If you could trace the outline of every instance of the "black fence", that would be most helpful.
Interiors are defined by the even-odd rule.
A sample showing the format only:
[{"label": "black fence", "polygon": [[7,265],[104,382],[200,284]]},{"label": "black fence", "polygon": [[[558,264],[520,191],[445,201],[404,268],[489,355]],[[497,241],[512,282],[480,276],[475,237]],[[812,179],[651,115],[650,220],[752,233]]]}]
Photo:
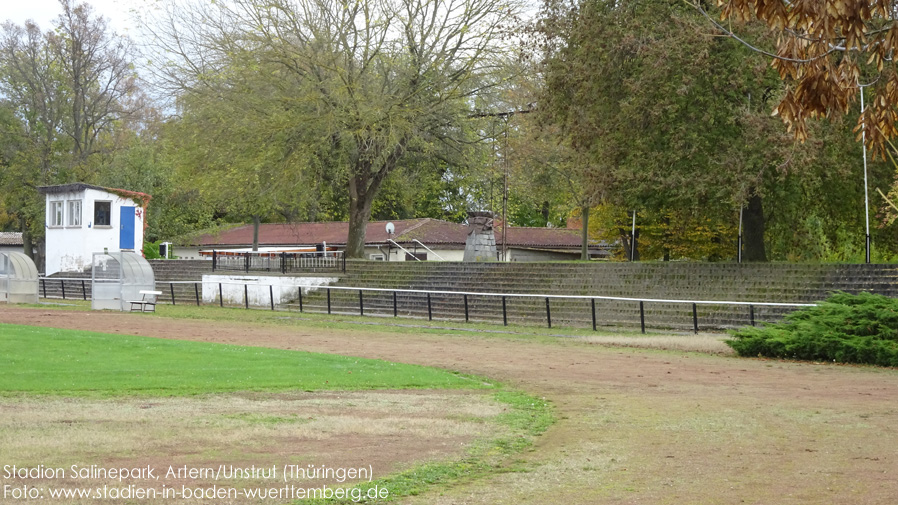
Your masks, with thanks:
[{"label": "black fence", "polygon": [[[205,282],[212,296],[203,301],[201,281],[157,281],[157,288],[165,293],[158,300],[172,304],[209,305],[347,315],[400,317],[433,320],[535,325],[576,327],[597,330],[598,326],[637,327],[645,334],[647,328],[685,330],[689,331],[712,330],[778,321],[787,313],[797,308],[814,304],[753,302],[668,300],[588,296],[455,292],[451,291],[365,288],[338,286],[324,286],[313,288],[295,286],[287,290],[282,286],[251,284],[236,282]],[[240,286],[238,296],[225,296],[224,286]]]},{"label": "black fence", "polygon": [[[310,289],[296,286],[286,293],[281,287],[233,282],[171,281],[156,281],[157,289],[164,293],[158,298],[160,303],[221,306],[349,315],[399,317],[449,321],[482,322],[507,325],[514,324],[578,327],[596,330],[598,326],[638,327],[644,334],[647,328],[688,330],[696,332],[778,321],[789,311],[814,304],[722,301],[672,300],[587,296],[458,292],[451,291],[365,288],[338,286],[324,286]],[[92,296],[90,279],[41,278],[42,298],[87,300]],[[237,285],[240,296],[226,300],[223,287],[227,285]],[[212,289],[211,297],[203,302],[203,284]],[[250,286],[254,294],[251,303]]]},{"label": "black fence", "polygon": [[248,252],[238,253],[212,250],[212,271],[236,271],[249,272],[253,271],[266,272],[279,272],[283,274],[290,272],[310,272],[333,271],[345,272],[346,266],[345,255],[343,251],[326,251],[291,253],[283,252]]}]

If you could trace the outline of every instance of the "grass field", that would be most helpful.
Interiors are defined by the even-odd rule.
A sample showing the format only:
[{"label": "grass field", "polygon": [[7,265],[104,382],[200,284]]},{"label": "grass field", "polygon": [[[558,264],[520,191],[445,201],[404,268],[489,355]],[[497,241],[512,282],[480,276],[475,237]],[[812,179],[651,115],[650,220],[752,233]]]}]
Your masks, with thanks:
[{"label": "grass field", "polygon": [[[277,326],[297,327],[307,331],[317,329],[358,331],[368,329],[408,335],[412,337],[423,334],[436,335],[477,335],[481,338],[520,339],[552,343],[561,338],[588,343],[619,347],[629,347],[662,350],[689,351],[727,355],[734,355],[733,350],[723,342],[728,336],[722,333],[704,332],[697,334],[656,330],[651,330],[645,334],[631,328],[614,328],[600,327],[597,332],[590,329],[567,327],[546,328],[542,326],[488,323],[453,321],[431,321],[416,319],[335,314],[304,313],[255,309],[247,310],[240,308],[221,308],[217,306],[173,305],[162,304],[157,307],[157,314],[133,314],[140,317],[160,317],[183,320],[218,321],[231,321],[235,323],[260,323]],[[57,305],[42,305],[41,308],[57,311],[90,311],[90,303],[72,300]]]},{"label": "grass field", "polygon": [[[429,367],[320,353],[163,339],[0,323],[0,459],[6,466],[66,468],[73,464],[151,466],[163,473],[167,465],[202,468],[236,464],[277,467],[285,462],[310,461],[330,467],[371,467],[377,478],[349,488],[347,492],[366,492],[371,488],[389,489],[391,500],[492,473],[507,457],[521,451],[551,424],[553,418],[546,403],[482,378]],[[188,484],[196,489],[226,486],[272,487],[267,479],[224,480],[203,478],[164,480],[165,485]],[[35,489],[81,489],[86,482],[120,489],[122,481],[45,478],[27,481]],[[203,499],[155,499],[133,500],[133,504],[206,503]],[[60,500],[43,494],[28,503],[55,505]],[[93,497],[66,499],[67,504],[104,503]],[[346,500],[302,500],[306,503],[341,503]],[[2,486],[18,483],[0,474]],[[338,487],[353,483],[323,482]],[[0,502],[17,496],[3,494]],[[252,503],[247,499],[226,503]]]},{"label": "grass field", "polygon": [[[688,335],[599,332],[594,341],[590,332],[353,317],[308,315],[272,311],[160,306],[158,314],[135,314],[40,308],[0,309],[0,322],[88,330],[99,328],[127,339],[136,332],[155,337],[347,355],[432,366],[490,378],[495,387],[394,390],[222,393],[172,397],[39,395],[24,393],[0,397],[0,461],[33,463],[54,457],[96,462],[204,464],[210,462],[245,464],[308,461],[346,465],[373,462],[379,483],[396,490],[395,501],[404,505],[597,504],[650,503],[660,505],[753,503],[787,505],[893,505],[898,494],[897,410],[898,373],[895,369],[745,358],[697,352]],[[188,503],[156,500],[144,503]],[[529,393],[508,391],[509,385]]]},{"label": "grass field", "polygon": [[59,329],[0,324],[0,343],[0,394],[24,393],[66,395],[190,395],[231,391],[342,390],[433,388],[481,388],[489,385],[483,380],[432,368],[374,360],[313,353],[231,345],[202,343]]}]

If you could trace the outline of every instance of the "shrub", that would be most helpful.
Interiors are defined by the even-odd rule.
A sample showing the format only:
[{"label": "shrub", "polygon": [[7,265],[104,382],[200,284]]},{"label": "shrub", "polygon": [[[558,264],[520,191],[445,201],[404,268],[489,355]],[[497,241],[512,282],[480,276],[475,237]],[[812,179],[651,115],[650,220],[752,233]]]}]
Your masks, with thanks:
[{"label": "shrub", "polygon": [[783,322],[758,328],[750,327],[731,332],[732,339],[725,342],[741,356],[762,356],[802,360],[873,364],[883,366],[898,366],[898,299],[869,293],[862,293],[855,295],[839,292],[817,305],[796,311],[786,316]]}]

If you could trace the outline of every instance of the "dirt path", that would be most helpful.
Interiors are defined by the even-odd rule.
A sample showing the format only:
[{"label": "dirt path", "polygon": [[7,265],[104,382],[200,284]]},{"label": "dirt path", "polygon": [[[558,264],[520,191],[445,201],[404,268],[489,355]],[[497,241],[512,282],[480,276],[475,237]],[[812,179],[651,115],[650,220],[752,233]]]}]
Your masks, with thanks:
[{"label": "dirt path", "polygon": [[58,327],[345,354],[436,366],[495,377],[552,400],[560,420],[524,458],[523,471],[510,472],[412,500],[408,503],[466,504],[521,503],[622,503],[893,504],[898,493],[898,372],[893,370],[730,358],[668,352],[611,349],[569,341],[546,344],[520,339],[396,334],[364,328],[357,332],[141,317],[139,329],[133,326],[137,317],[126,314],[7,308],[0,310],[0,322]]}]

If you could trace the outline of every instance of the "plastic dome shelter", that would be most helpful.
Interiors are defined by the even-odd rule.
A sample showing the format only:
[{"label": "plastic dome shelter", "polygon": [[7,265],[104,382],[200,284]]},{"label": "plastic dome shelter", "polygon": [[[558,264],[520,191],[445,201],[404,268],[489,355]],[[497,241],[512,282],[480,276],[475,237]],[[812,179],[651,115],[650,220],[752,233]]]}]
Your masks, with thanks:
[{"label": "plastic dome shelter", "polygon": [[126,311],[131,306],[128,302],[142,299],[141,290],[155,290],[155,279],[153,270],[148,261],[138,254],[127,252],[111,252],[109,253],[92,253],[92,282],[91,309],[96,310],[111,310]]},{"label": "plastic dome shelter", "polygon": [[37,268],[32,259],[23,253],[13,252],[0,252],[0,302],[15,303],[38,303],[38,285],[39,281]]}]

